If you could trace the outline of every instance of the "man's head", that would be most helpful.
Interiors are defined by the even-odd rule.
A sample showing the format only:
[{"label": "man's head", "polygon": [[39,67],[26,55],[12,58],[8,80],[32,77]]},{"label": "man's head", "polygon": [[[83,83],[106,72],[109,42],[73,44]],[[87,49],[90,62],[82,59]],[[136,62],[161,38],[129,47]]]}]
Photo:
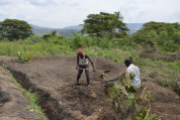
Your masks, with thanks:
[{"label": "man's head", "polygon": [[81,51],[83,50],[77,50],[77,55],[80,56],[81,56],[83,52]]},{"label": "man's head", "polygon": [[126,59],[124,62],[127,67],[132,63],[131,59]]}]

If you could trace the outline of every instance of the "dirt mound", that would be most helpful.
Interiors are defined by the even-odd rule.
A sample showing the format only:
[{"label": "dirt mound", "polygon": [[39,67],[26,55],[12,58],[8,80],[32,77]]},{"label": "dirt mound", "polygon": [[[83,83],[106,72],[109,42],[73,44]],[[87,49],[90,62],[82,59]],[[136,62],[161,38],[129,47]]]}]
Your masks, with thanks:
[{"label": "dirt mound", "polygon": [[[103,92],[104,86],[96,84],[93,84],[93,82],[100,82],[103,80],[99,76],[99,72],[92,72],[92,68],[90,64],[90,80],[91,86],[89,87],[86,86],[87,83],[85,74],[83,73],[80,79],[81,86],[75,86],[77,74],[76,65],[76,57],[54,56],[52,57],[47,57],[41,58],[27,62],[23,64],[18,63],[18,61],[14,59],[6,62],[7,65],[18,81],[20,83],[27,89],[31,88],[35,92],[39,92],[41,96],[41,101],[38,103],[47,111],[45,111],[51,120],[75,120],[79,119],[86,120],[92,118],[103,119],[105,120],[110,119],[114,119],[114,114],[111,103],[111,100],[105,97]],[[147,87],[153,93],[152,100],[152,105],[151,114],[155,113],[158,117],[163,116],[167,116],[161,119],[168,118],[173,118],[176,120],[178,115],[180,111],[174,108],[175,103],[178,109],[179,107],[180,103],[175,99],[178,95],[168,88],[164,88],[157,84],[154,78],[150,78],[143,72],[141,72],[143,86]],[[121,72],[126,70],[125,64],[112,62],[112,61],[99,56],[97,57],[90,57],[94,62],[96,58],[95,68],[99,70],[110,70],[111,72],[107,74],[110,79],[116,77]],[[172,114],[166,114],[165,111],[166,109],[170,109],[169,113],[174,113]],[[161,92],[164,93],[165,90],[168,94],[162,95]],[[104,79],[108,79],[107,77]]]}]

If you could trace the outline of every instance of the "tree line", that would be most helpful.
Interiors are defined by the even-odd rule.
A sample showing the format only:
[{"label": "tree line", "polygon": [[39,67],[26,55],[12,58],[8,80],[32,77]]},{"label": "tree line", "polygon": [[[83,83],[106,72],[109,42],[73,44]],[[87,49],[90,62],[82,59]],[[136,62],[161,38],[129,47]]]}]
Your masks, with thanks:
[{"label": "tree line", "polygon": [[[84,19],[84,24],[80,24],[84,27],[83,28],[79,33],[80,34],[74,34],[73,32],[75,39],[75,43],[77,43],[79,47],[80,45],[81,47],[81,41],[84,45],[84,43],[88,43],[88,47],[90,42],[92,45],[105,46],[119,46],[119,47],[124,45],[126,46],[138,44],[139,45],[144,45],[148,44],[152,47],[157,47],[162,48],[162,50],[174,52],[180,50],[180,24],[178,23],[173,23],[155,22],[153,21],[145,23],[142,28],[132,35],[130,37],[127,33],[129,30],[123,20],[124,19],[120,12],[114,12],[113,14],[109,13],[101,12],[98,14],[89,14],[85,20]],[[4,21],[0,22],[0,40],[7,40],[12,41],[14,40],[25,39],[30,36],[33,35],[32,28],[26,21],[14,19],[5,19]],[[53,33],[48,33],[50,34],[44,34],[42,38],[45,40],[50,39],[57,39],[61,40],[65,37],[61,35],[57,36],[58,35],[53,35]],[[89,38],[83,42],[84,41],[79,38],[85,38],[80,36],[87,36],[91,38],[96,38],[94,39],[89,39]]]},{"label": "tree line", "polygon": [[[123,23],[123,18],[120,12],[114,12],[114,14],[107,13],[103,12],[100,12],[100,14],[91,14],[86,17],[88,18],[84,20],[84,24],[80,24],[84,27],[83,28],[79,33],[83,34],[87,34],[90,36],[96,35],[97,36],[103,38],[108,35],[109,38],[120,37],[121,37],[128,34],[125,32],[129,30],[126,25],[126,23]],[[12,41],[15,39],[17,40],[21,38],[22,39],[24,39],[30,36],[31,35],[33,35],[32,28],[26,21],[14,19],[5,19],[4,21],[0,22],[0,35],[1,39],[6,39]],[[119,32],[115,32],[117,28]]]}]

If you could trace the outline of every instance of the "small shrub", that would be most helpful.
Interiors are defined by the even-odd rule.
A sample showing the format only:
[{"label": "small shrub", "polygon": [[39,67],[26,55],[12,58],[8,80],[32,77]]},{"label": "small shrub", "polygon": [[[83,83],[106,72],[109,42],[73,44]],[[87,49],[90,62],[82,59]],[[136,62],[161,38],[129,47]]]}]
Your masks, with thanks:
[{"label": "small shrub", "polygon": [[22,63],[26,62],[27,61],[31,60],[31,57],[25,55],[25,53],[23,52],[18,51],[18,56],[17,54],[18,58],[18,61]]},{"label": "small shrub", "polygon": [[105,73],[103,72],[102,71],[99,75],[100,78],[104,79]]}]

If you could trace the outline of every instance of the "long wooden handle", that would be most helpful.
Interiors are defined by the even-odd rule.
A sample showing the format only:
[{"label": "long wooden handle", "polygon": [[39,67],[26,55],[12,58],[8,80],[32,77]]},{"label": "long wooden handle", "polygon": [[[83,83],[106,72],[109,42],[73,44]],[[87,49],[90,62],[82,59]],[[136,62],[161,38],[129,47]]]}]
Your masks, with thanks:
[{"label": "long wooden handle", "polygon": [[[101,72],[99,73],[103,72],[106,73],[111,71],[109,70],[102,71],[98,70],[95,70],[95,72]],[[80,68],[78,67],[79,70],[88,70],[90,69]]]},{"label": "long wooden handle", "polygon": [[[88,70],[90,69],[81,68],[77,68],[80,70]],[[104,71],[94,70],[97,72],[102,72]]]},{"label": "long wooden handle", "polygon": [[79,70],[88,70],[90,69],[80,68],[78,67]]}]

